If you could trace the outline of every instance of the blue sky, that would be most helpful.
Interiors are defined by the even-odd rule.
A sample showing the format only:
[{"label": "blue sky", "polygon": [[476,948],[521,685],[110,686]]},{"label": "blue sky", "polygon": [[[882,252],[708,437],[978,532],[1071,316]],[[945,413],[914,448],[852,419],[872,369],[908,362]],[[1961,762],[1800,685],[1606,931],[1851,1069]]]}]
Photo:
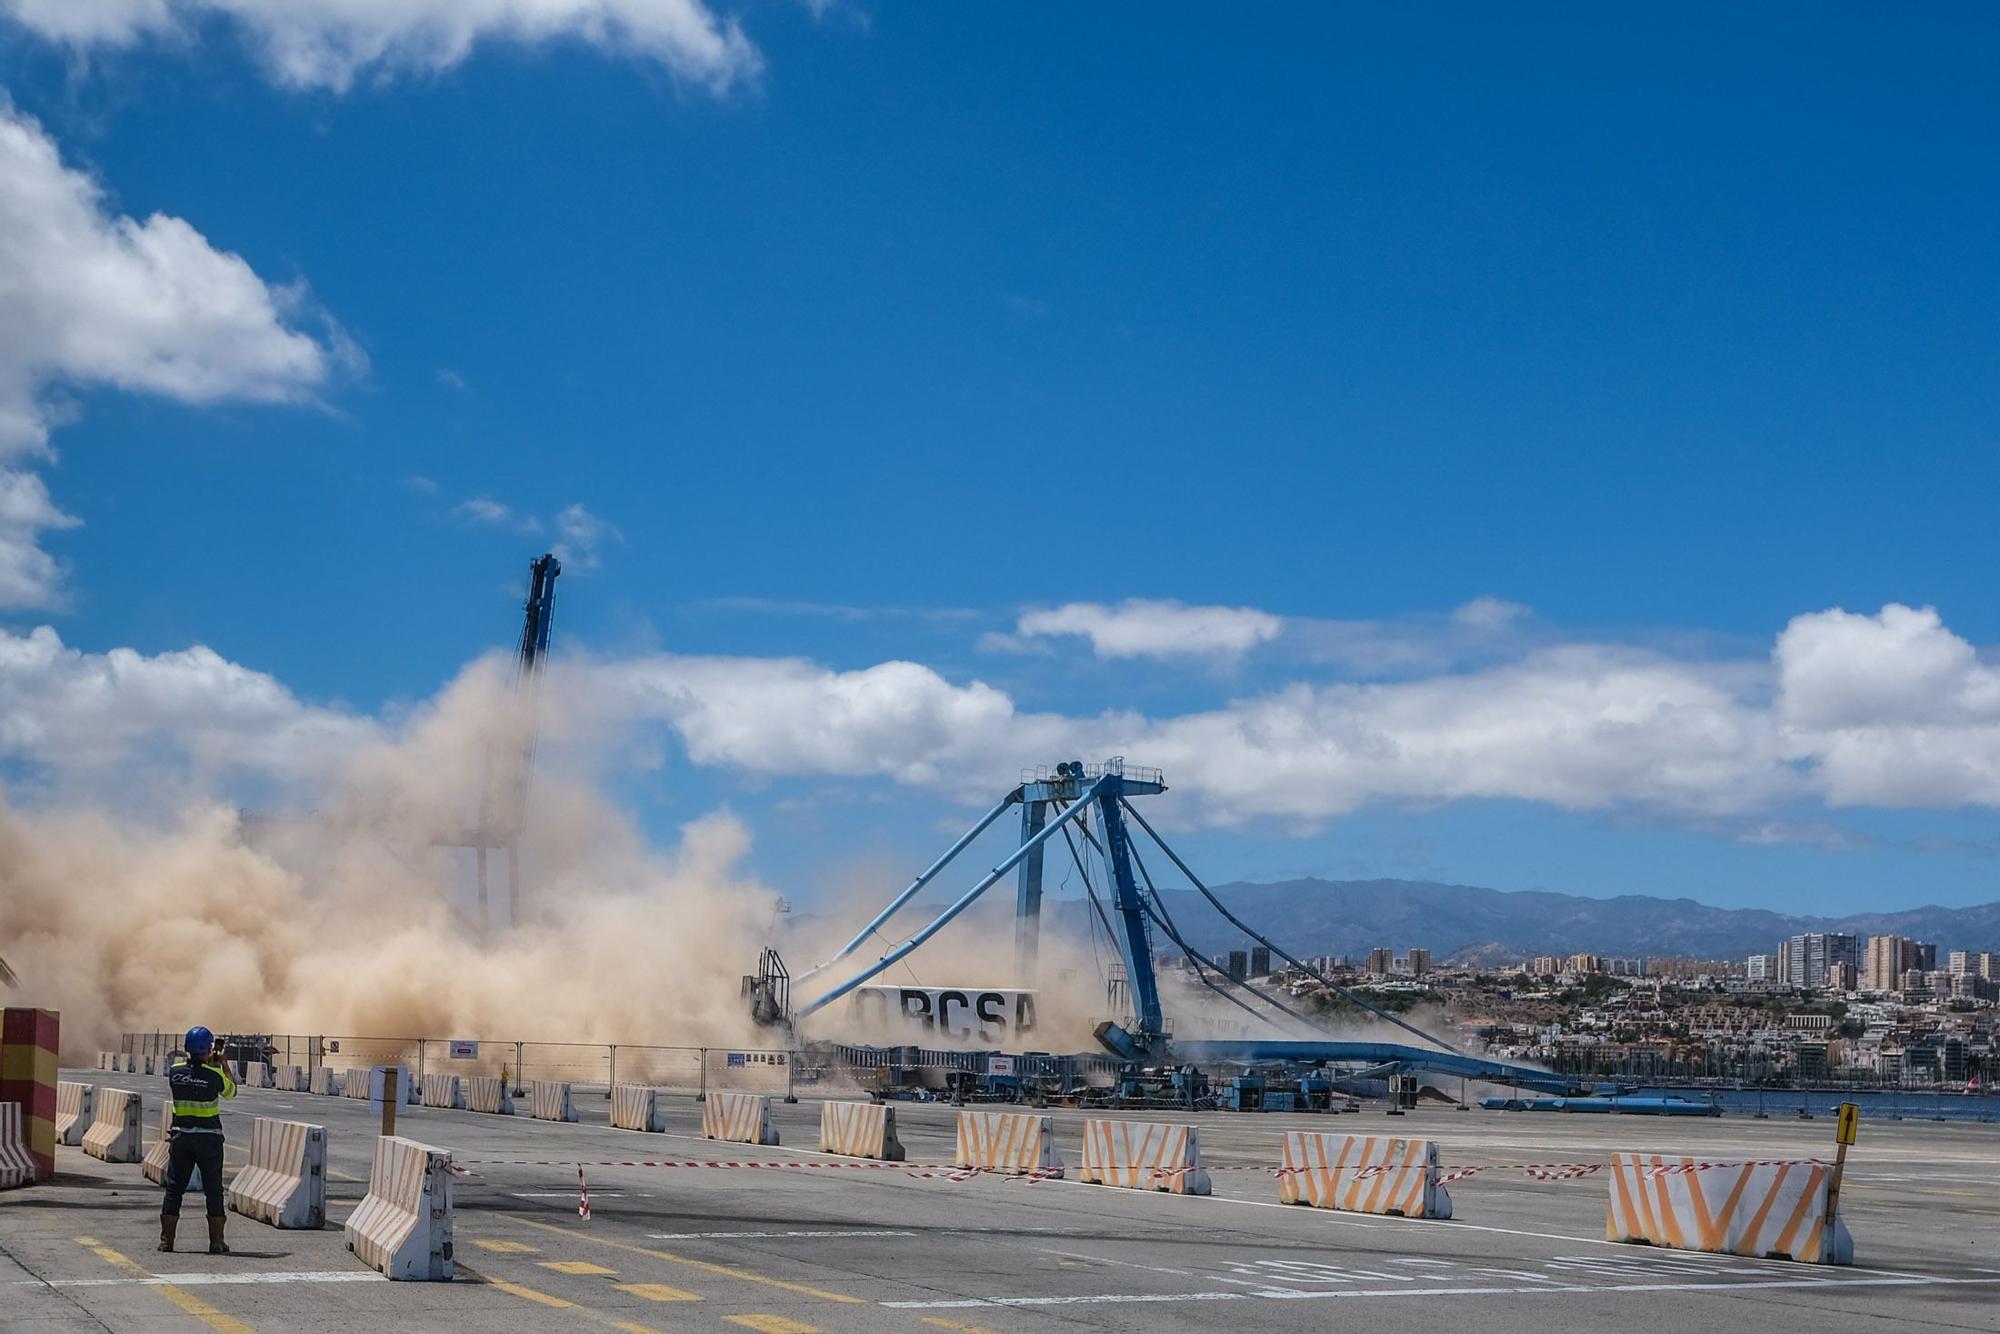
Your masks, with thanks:
[{"label": "blue sky", "polygon": [[[279,304],[203,350],[203,382],[76,357],[54,368],[0,334],[0,392],[37,405],[54,458],[18,446],[11,465],[81,525],[30,533],[65,568],[0,614],[15,635],[45,623],[83,655],[210,648],[321,711],[393,718],[512,634],[527,558],[563,542],[558,651],[599,662],[801,658],[834,675],[907,659],[958,693],[981,681],[1048,727],[992,726],[992,739],[943,755],[923,725],[837,758],[762,765],[725,745],[689,755],[681,717],[649,717],[668,758],[609,780],[656,834],[723,803],[752,827],[757,868],[777,886],[905,873],[1054,736],[1207,770],[1196,716],[1260,733],[1173,810],[1213,878],[1379,874],[1824,911],[1994,899],[2000,720],[1981,647],[2000,638],[1990,593],[2000,390],[1988,10],[1781,6],[1674,11],[1270,9],[808,5],[576,0],[577,27],[540,37],[495,24],[456,52],[392,31],[382,47],[253,0],[174,0],[177,30],[64,31],[23,0],[0,0],[0,89],[113,218],[174,217],[246,264]],[[1130,598],[1168,605],[1167,643],[1112,656],[1084,634],[1023,631],[1022,615],[1085,603],[1068,625],[1131,624]],[[31,799],[61,758],[12,742],[13,799]],[[1296,736],[1242,716],[1294,689],[1314,699]],[[316,370],[258,361],[283,333],[319,349]],[[1519,739],[1467,708],[1521,696]],[[1937,609],[1934,623],[1886,627],[1886,605]],[[691,15],[738,45],[680,38]],[[1185,646],[1222,624],[1248,645]],[[30,228],[29,197],[0,226]]]}]

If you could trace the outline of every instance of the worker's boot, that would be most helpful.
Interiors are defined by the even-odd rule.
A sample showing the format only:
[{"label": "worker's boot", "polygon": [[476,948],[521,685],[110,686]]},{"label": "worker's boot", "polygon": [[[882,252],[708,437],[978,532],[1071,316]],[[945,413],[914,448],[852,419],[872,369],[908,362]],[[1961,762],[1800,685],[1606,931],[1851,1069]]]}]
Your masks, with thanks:
[{"label": "worker's boot", "polygon": [[161,1238],[157,1249],[162,1252],[173,1252],[174,1244],[177,1229],[178,1215],[162,1214],[161,1219]]},{"label": "worker's boot", "polygon": [[207,1219],[209,1238],[208,1253],[213,1254],[230,1254],[230,1249],[223,1238],[226,1221],[225,1217],[211,1217]]}]

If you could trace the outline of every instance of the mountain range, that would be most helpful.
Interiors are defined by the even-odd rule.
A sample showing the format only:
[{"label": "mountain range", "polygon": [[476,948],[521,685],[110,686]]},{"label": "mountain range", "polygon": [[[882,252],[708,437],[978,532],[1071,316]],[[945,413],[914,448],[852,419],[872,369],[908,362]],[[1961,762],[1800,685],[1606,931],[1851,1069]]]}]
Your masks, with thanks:
[{"label": "mountain range", "polygon": [[[1818,931],[1902,935],[1938,944],[1940,967],[1951,949],[2000,950],[2000,902],[1965,908],[1931,906],[1835,918],[1786,914],[1760,909],[1723,909],[1688,899],[1632,895],[1598,898],[1539,891],[1502,891],[1474,886],[1403,880],[1327,880],[1310,878],[1271,883],[1235,882],[1214,889],[1234,913],[1296,955],[1363,954],[1372,947],[1391,947],[1400,957],[1411,945],[1429,948],[1435,960],[1494,966],[1543,954],[1595,953],[1602,955],[1739,959],[1751,953],[1770,953],[1787,936]],[[1193,891],[1162,890],[1167,911],[1188,943],[1205,957],[1250,943]],[[1087,932],[1092,913],[1083,900],[1047,900],[1044,911],[1052,930]],[[1155,930],[1155,953],[1171,953],[1175,947]]]}]

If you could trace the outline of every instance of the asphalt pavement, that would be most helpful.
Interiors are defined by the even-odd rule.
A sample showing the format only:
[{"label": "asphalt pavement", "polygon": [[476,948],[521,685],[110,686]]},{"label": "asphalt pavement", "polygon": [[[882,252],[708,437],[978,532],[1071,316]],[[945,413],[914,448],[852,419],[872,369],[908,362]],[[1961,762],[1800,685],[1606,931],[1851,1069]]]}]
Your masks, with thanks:
[{"label": "asphalt pavement", "polygon": [[[1589,1329],[1813,1331],[1877,1328],[2000,1328],[2000,1127],[1936,1122],[1867,1123],[1851,1159],[1842,1201],[1858,1264],[1837,1268],[1606,1243],[1604,1174],[1541,1181],[1512,1164],[1602,1162],[1612,1149],[1750,1157],[1831,1156],[1832,1121],[1615,1117],[1429,1108],[1393,1119],[1379,1103],[1349,1115],[1196,1114],[1197,1125],[1217,1193],[1196,1199],[1074,1183],[919,1175],[953,1153],[953,1109],[939,1105],[896,1105],[909,1163],[857,1169],[637,1167],[612,1164],[685,1159],[817,1163],[818,1102],[774,1106],[781,1147],[720,1146],[700,1138],[700,1104],[663,1095],[668,1134],[611,1130],[602,1092],[577,1093],[578,1125],[412,1107],[398,1110],[398,1132],[456,1154],[456,1282],[387,1283],[347,1253],[340,1224],[363,1195],[377,1118],[362,1101],[246,1089],[224,1116],[237,1166],[250,1115],[310,1121],[329,1130],[329,1227],[317,1232],[280,1231],[231,1215],[231,1257],[207,1256],[192,1195],[180,1254],[156,1253],[158,1192],[139,1171],[61,1148],[55,1182],[0,1194],[0,1328],[9,1331],[531,1329],[850,1331],[1172,1330],[1226,1327],[1518,1331]],[[1402,1220],[1280,1205],[1272,1172],[1286,1127],[1435,1137],[1447,1166],[1495,1165],[1452,1186],[1453,1221]],[[151,1136],[165,1081],[86,1069],[63,1077],[143,1092]],[[1063,1157],[1079,1157],[1081,1113],[1054,1111]],[[578,1217],[579,1167],[590,1192],[591,1218]]]}]

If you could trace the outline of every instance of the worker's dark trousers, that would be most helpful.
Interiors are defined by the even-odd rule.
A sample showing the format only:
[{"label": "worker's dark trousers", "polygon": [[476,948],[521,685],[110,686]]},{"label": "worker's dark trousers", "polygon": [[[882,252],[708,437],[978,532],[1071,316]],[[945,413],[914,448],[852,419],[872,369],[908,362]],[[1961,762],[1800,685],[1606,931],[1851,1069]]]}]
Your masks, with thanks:
[{"label": "worker's dark trousers", "polygon": [[193,1170],[199,1168],[209,1218],[225,1217],[224,1190],[224,1137],[218,1133],[174,1131],[169,1140],[169,1159],[162,1216],[177,1216]]}]

